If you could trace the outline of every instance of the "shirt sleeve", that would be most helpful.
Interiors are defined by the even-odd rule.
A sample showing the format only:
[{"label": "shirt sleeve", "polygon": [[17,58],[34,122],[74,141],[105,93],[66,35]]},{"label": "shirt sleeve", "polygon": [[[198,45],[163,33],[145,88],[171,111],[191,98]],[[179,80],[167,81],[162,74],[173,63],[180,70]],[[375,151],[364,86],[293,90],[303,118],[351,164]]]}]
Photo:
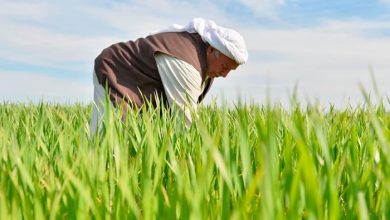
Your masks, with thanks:
[{"label": "shirt sleeve", "polygon": [[166,96],[168,100],[170,107],[179,113],[184,114],[186,125],[190,126],[192,122],[191,114],[191,110],[196,112],[197,108],[197,101],[202,91],[202,78],[200,73],[191,65],[186,62],[169,55],[161,53],[155,54],[155,58],[160,76],[162,81]]}]

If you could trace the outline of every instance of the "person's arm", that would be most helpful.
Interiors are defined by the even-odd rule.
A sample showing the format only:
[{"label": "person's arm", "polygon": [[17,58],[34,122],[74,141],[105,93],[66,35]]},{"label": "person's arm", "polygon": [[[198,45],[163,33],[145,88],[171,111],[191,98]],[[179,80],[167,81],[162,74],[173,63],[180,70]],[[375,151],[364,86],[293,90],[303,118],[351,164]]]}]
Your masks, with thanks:
[{"label": "person's arm", "polygon": [[161,53],[157,53],[155,57],[158,69],[170,107],[174,109],[180,113],[184,115],[187,126],[191,125],[192,121],[191,114],[191,108],[196,112],[197,104],[198,99],[202,91],[201,89],[202,79],[200,73],[191,65],[186,62],[169,55]]}]

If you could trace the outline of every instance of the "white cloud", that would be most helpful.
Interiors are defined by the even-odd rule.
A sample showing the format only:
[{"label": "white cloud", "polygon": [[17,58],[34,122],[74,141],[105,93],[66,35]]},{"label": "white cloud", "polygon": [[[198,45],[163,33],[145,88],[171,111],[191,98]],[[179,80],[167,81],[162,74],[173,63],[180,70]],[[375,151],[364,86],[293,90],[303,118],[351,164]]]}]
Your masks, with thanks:
[{"label": "white cloud", "polygon": [[285,5],[285,0],[240,0],[241,3],[250,9],[259,17],[266,17],[270,18],[277,19],[277,15],[276,10],[280,7],[284,5]]},{"label": "white cloud", "polygon": [[390,0],[379,0],[380,3],[390,6]]},{"label": "white cloud", "polygon": [[[84,9],[87,14],[100,19],[100,21],[110,26],[122,31],[132,38],[137,37],[144,36],[152,32],[154,32],[166,27],[174,23],[185,24],[194,17],[204,17],[226,23],[230,20],[227,15],[220,10],[220,5],[216,5],[206,0],[194,1],[181,1],[161,0],[157,1],[151,0],[140,0],[129,3],[119,3],[113,4],[111,8],[100,8],[92,7]],[[203,6],[207,4],[207,8]]]},{"label": "white cloud", "polygon": [[[90,28],[86,26],[81,28],[89,28],[93,32],[100,28],[104,28],[100,32],[106,31],[105,35],[82,34],[75,32],[66,33],[58,31],[55,27],[62,28],[64,26],[56,26],[56,23],[68,17],[57,17],[59,13],[65,16],[72,16],[63,12],[74,8],[73,4],[59,3],[61,4],[45,3],[7,2],[0,8],[0,25],[4,31],[0,31],[0,59],[23,63],[74,70],[80,66],[70,66],[68,62],[91,63],[101,50],[113,43],[141,37],[175,23],[186,23],[197,14],[210,14],[216,17],[223,17],[222,13],[218,11],[217,7],[210,7],[204,8],[200,5],[183,2],[161,0],[159,1],[136,1],[131,3],[117,3],[108,7],[96,5],[84,4],[79,3],[77,8],[78,14],[86,17],[73,18],[69,22],[61,21],[61,25],[73,26],[78,24],[71,22],[78,22],[86,18],[91,18]],[[171,16],[173,8],[182,8],[172,16]],[[40,25],[39,21],[47,22],[51,21],[50,25]],[[37,22],[31,24],[30,18]],[[112,30],[117,30],[113,34]],[[13,11],[17,11],[16,15]]]},{"label": "white cloud", "polygon": [[[319,98],[325,105],[329,102],[344,104],[347,100],[358,100],[361,96],[358,86],[359,81],[371,88],[371,83],[368,66],[372,64],[379,86],[383,93],[390,94],[390,90],[386,89],[390,83],[390,64],[387,59],[390,48],[390,37],[376,35],[381,30],[388,30],[390,26],[389,22],[360,20],[348,21],[327,21],[315,27],[292,29],[272,29],[240,26],[236,23],[235,18],[231,18],[221,10],[219,6],[212,4],[206,0],[194,3],[190,1],[148,0],[129,3],[116,3],[110,6],[102,6],[75,2],[58,5],[50,2],[37,3],[6,2],[0,9],[0,25],[4,31],[0,31],[0,59],[13,61],[22,64],[32,64],[45,67],[52,67],[89,74],[93,66],[93,60],[103,48],[113,43],[136,38],[165,27],[173,23],[184,24],[193,17],[201,16],[216,20],[221,25],[235,28],[245,36],[250,54],[248,63],[233,72],[227,79],[217,80],[210,95],[218,95],[222,90],[229,99],[236,99],[238,88],[246,98],[252,97],[261,103],[265,103],[267,88],[275,99],[288,100],[287,91],[292,91],[297,81],[301,97]],[[37,75],[28,71],[21,73],[15,73],[0,68],[0,99],[9,99],[17,97],[29,97],[37,100],[43,96],[49,99],[78,99],[87,100],[91,98],[92,86],[91,82],[79,82],[75,80],[65,80],[52,76]],[[84,35],[77,32],[59,32],[54,25],[59,18],[53,15],[62,14],[62,19],[69,17],[65,12],[71,9],[77,3],[78,14],[85,17],[73,18],[76,22],[89,18],[91,23],[86,22]],[[254,1],[244,0],[243,3],[260,14],[269,10],[270,16],[280,7],[284,5],[284,1]],[[49,25],[39,25],[39,21],[55,20]],[[85,33],[96,31],[100,30],[99,35]],[[62,21],[62,25],[76,25]],[[30,19],[35,22],[23,22]],[[207,3],[208,7],[203,7]]]},{"label": "white cloud", "polygon": [[2,19],[27,19],[31,21],[32,20],[39,20],[43,19],[47,17],[51,14],[53,7],[54,6],[46,3],[38,2],[32,2],[10,1],[2,1],[1,3],[2,5],[0,9],[0,17],[2,17]]},{"label": "white cloud", "polygon": [[10,72],[0,71],[0,100],[29,101],[37,102],[41,100],[68,103],[81,102],[88,103],[92,100],[93,92],[92,79],[91,83],[72,81],[74,80],[60,79],[55,77],[26,72]]},{"label": "white cloud", "polygon": [[53,67],[76,71],[79,66],[72,66],[68,64],[72,62],[78,63],[83,62],[92,62],[94,57],[103,47],[120,40],[112,37],[87,37],[59,34],[49,30],[21,24],[3,24],[1,25],[8,30],[0,35],[0,40],[2,44],[0,52],[0,58],[4,60],[10,60],[16,62],[47,67]]}]

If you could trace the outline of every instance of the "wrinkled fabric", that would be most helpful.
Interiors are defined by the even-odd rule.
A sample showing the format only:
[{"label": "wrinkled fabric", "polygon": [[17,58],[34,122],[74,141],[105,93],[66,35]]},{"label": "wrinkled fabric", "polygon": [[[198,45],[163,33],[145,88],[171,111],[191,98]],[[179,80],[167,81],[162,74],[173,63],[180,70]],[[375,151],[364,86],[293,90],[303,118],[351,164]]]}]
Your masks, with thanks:
[{"label": "wrinkled fabric", "polygon": [[248,57],[248,53],[246,47],[245,42],[242,36],[235,30],[219,26],[215,22],[211,20],[207,20],[202,18],[195,18],[186,25],[186,26],[175,24],[169,27],[158,32],[158,33],[165,32],[181,32],[198,33],[201,37],[203,41],[208,43],[215,48],[228,57],[234,60],[239,64],[243,64],[247,61]]},{"label": "wrinkled fabric", "polygon": [[180,115],[184,115],[187,128],[192,124],[191,110],[196,113],[198,97],[201,95],[204,89],[204,85],[202,88],[202,78],[199,72],[192,66],[186,62],[169,55],[160,53],[155,56],[157,65],[163,84],[166,96],[168,100],[170,107],[176,111]]}]

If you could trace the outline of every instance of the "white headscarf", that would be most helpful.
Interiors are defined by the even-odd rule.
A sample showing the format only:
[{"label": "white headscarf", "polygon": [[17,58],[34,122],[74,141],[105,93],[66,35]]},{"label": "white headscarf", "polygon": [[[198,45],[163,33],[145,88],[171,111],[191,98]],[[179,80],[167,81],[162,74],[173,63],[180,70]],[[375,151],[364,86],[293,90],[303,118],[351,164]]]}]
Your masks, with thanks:
[{"label": "white headscarf", "polygon": [[211,20],[207,20],[202,18],[195,18],[186,26],[175,24],[159,32],[181,32],[186,31],[190,33],[198,33],[201,37],[203,41],[208,43],[215,48],[228,57],[234,60],[239,64],[244,64],[248,58],[248,54],[245,43],[243,38],[237,31],[219,26],[215,22]]}]

